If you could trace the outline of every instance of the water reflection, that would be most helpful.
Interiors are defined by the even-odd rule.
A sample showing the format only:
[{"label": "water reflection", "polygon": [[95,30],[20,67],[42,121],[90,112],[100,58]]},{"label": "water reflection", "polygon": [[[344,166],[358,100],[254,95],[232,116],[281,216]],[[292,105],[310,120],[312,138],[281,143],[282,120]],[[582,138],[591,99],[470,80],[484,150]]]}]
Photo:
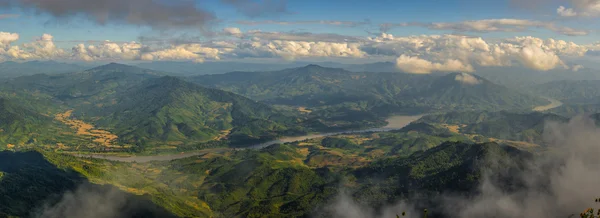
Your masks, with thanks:
[{"label": "water reflection", "polygon": [[[260,149],[275,144],[287,143],[322,137],[342,134],[372,132],[380,132],[396,130],[403,128],[412,122],[419,119],[424,115],[417,115],[415,116],[393,116],[387,119],[388,125],[380,128],[376,128],[354,131],[346,131],[321,134],[312,134],[304,136],[292,137],[287,137],[251,146],[247,149]],[[73,154],[78,157],[87,157],[115,161],[144,163],[154,161],[166,161],[185,158],[210,153],[222,153],[231,150],[226,148],[218,148],[214,149],[208,149],[200,151],[177,154],[160,155],[150,156],[130,156],[126,157],[122,156],[98,154]]]}]

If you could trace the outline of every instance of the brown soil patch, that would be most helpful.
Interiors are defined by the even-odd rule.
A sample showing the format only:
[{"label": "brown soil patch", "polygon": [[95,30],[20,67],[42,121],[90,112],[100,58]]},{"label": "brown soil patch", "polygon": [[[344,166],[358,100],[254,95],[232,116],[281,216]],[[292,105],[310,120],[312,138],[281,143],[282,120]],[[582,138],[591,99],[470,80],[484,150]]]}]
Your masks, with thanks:
[{"label": "brown soil patch", "polygon": [[302,113],[312,113],[312,110],[310,110],[305,107],[298,107],[297,110]]},{"label": "brown soil patch", "polygon": [[446,128],[450,131],[454,133],[460,133],[460,129],[461,127],[457,125],[451,125],[443,124],[442,126]]},{"label": "brown soil patch", "polygon": [[83,121],[72,118],[72,114],[73,110],[69,110],[64,113],[60,113],[55,115],[55,119],[67,125],[76,130],[77,135],[89,136],[93,138],[93,142],[100,144],[106,147],[114,147],[114,141],[119,137],[105,130],[97,129],[96,130],[94,126]]},{"label": "brown soil patch", "polygon": [[227,130],[223,130],[219,135],[212,139],[215,140],[222,140],[226,139],[229,134],[230,136],[230,134],[232,130],[233,129],[229,129]]}]

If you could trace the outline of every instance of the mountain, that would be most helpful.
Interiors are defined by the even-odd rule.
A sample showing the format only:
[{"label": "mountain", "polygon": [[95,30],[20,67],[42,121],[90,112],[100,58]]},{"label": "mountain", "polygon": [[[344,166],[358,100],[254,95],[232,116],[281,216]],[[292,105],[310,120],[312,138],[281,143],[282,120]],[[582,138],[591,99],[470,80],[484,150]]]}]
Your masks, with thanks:
[{"label": "mountain", "polygon": [[524,90],[529,90],[530,87],[555,81],[568,80],[600,80],[600,74],[597,70],[589,68],[581,69],[575,72],[569,69],[558,68],[547,71],[538,71],[522,67],[512,66],[514,67],[477,67],[475,74],[485,78],[495,83],[512,88],[518,88]]},{"label": "mountain", "polygon": [[436,123],[447,124],[455,127],[455,130],[465,134],[477,134],[497,139],[520,141],[542,145],[544,143],[542,139],[545,125],[549,122],[567,122],[568,118],[553,114],[546,114],[537,112],[531,113],[517,113],[502,111],[498,112],[452,112],[444,114],[437,114],[425,116],[417,122]]},{"label": "mountain", "polygon": [[[463,195],[475,194],[480,182],[482,170],[487,167],[487,160],[496,160],[500,157],[507,158],[507,163],[518,165],[521,161],[531,157],[529,153],[494,143],[474,144],[455,142],[446,142],[425,151],[419,151],[404,157],[378,157],[374,160],[367,159],[363,156],[356,156],[351,148],[328,148],[310,143],[301,145],[288,144],[270,146],[261,150],[242,150],[223,153],[214,153],[170,161],[149,163],[127,164],[106,161],[72,160],[68,162],[61,161],[63,157],[48,157],[53,162],[63,162],[65,167],[72,167],[95,181],[108,182],[133,191],[146,193],[160,205],[183,217],[332,217],[328,212],[344,193],[349,202],[358,202],[369,208],[379,208],[390,203],[408,199],[415,203],[423,201],[417,194],[433,197],[443,192],[459,193]],[[501,165],[508,175],[500,174],[501,181],[511,182],[513,165]],[[436,203],[426,202],[423,207],[432,208]]]},{"label": "mountain", "polygon": [[534,86],[531,88],[535,93],[560,100],[568,104],[589,104],[593,103],[597,104],[600,103],[600,80],[562,80],[558,81],[554,81]]},{"label": "mountain", "polygon": [[[0,92],[20,103],[29,103],[35,106],[36,112],[47,114],[52,117],[58,115],[63,123],[69,123],[80,134],[91,136],[93,141],[115,140],[121,145],[152,148],[159,144],[167,147],[177,145],[188,145],[213,141],[220,145],[233,144],[250,144],[267,140],[283,135],[293,135],[306,132],[295,115],[284,115],[267,105],[224,91],[205,88],[186,82],[174,77],[165,77],[164,73],[121,64],[112,63],[81,72],[55,75],[35,75],[11,79],[0,86]],[[41,100],[37,105],[35,100]]]},{"label": "mountain", "polygon": [[22,76],[38,74],[56,74],[73,72],[77,72],[85,69],[85,67],[75,64],[61,63],[53,61],[33,61],[20,63],[16,62],[7,61],[0,63],[0,78],[12,78]]},{"label": "mountain", "polygon": [[204,142],[228,137],[233,143],[248,143],[275,138],[281,134],[291,134],[294,128],[287,125],[298,125],[293,117],[287,117],[279,113],[269,106],[237,95],[229,92],[201,87],[174,77],[165,76],[160,78],[148,80],[118,96],[114,104],[106,107],[100,108],[93,115],[101,117],[96,123],[112,130],[119,135],[122,142],[129,143],[158,141],[175,143],[192,141],[197,142]]},{"label": "mountain", "polygon": [[16,102],[4,98],[0,98],[0,148],[7,149],[14,149],[18,147],[39,143],[40,144],[55,144],[62,141],[64,142],[68,141],[72,142],[78,138],[68,132],[70,132],[69,128],[65,125],[56,121],[51,117],[41,114],[22,106]]},{"label": "mountain", "polygon": [[220,74],[235,71],[264,71],[277,70],[294,67],[299,67],[303,65],[302,63],[276,63],[272,64],[254,63],[232,62],[206,62],[202,63],[167,61],[157,61],[153,62],[136,64],[136,66],[143,68],[167,72],[170,72],[182,75],[192,76],[197,75],[216,74]]},{"label": "mountain", "polygon": [[420,93],[416,100],[422,101],[426,104],[435,105],[438,107],[462,107],[465,109],[480,109],[496,111],[506,109],[530,109],[532,105],[544,105],[546,101],[541,99],[512,90],[500,85],[495,84],[481,77],[474,75],[462,73],[452,73],[441,77],[430,83],[426,90]]},{"label": "mountain", "polygon": [[[398,73],[362,73],[352,72],[339,68],[328,68],[315,65],[308,65],[304,67],[270,72],[234,72],[225,74],[200,76],[189,78],[193,82],[206,86],[218,88],[240,94],[253,99],[269,103],[310,107],[318,107],[348,104],[361,109],[375,111],[379,113],[396,113],[411,108],[418,110],[449,110],[482,109],[494,110],[507,109],[529,109],[536,105],[546,104],[545,100],[522,93],[493,83],[480,77],[466,74],[418,75]],[[471,79],[471,83],[457,80],[464,77]]]},{"label": "mountain", "polygon": [[146,196],[140,196],[122,191],[115,187],[108,185],[98,185],[89,183],[85,177],[71,169],[62,169],[50,162],[41,154],[37,152],[28,152],[16,153],[4,151],[0,153],[0,217],[48,217],[52,218],[65,217],[88,217],[92,216],[113,217],[175,217],[174,215],[150,201]]}]

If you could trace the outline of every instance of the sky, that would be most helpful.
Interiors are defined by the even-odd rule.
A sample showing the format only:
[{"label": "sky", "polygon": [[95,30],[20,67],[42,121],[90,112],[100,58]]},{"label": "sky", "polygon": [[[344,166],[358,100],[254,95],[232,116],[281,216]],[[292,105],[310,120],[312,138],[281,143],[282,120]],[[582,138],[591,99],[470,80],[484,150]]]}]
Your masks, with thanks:
[{"label": "sky", "polygon": [[472,72],[479,66],[520,66],[542,71],[560,68],[576,71],[586,67],[566,61],[581,58],[594,58],[600,54],[599,34],[600,0],[368,0],[200,0],[0,0],[0,61],[54,60],[76,62],[115,61],[192,61],[200,64],[207,61],[243,61],[248,60],[270,62],[306,60],[342,60],[346,62],[393,61],[403,71],[413,73],[452,72]]}]

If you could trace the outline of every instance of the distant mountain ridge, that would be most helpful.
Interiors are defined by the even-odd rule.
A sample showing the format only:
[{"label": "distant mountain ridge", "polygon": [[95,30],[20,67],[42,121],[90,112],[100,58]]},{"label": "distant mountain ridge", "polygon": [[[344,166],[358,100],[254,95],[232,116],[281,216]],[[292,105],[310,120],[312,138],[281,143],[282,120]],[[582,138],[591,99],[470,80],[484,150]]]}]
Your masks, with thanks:
[{"label": "distant mountain ridge", "polygon": [[62,63],[54,61],[32,61],[20,63],[9,61],[5,62],[0,62],[0,78],[12,78],[22,76],[32,75],[37,74],[57,74],[75,72],[81,71],[87,68],[76,64]]},{"label": "distant mountain ridge", "polygon": [[314,107],[340,104],[344,102],[366,102],[373,107],[383,106],[400,108],[404,107],[429,108],[466,109],[484,108],[492,110],[511,109],[519,108],[524,109],[546,103],[546,100],[535,97],[492,83],[481,77],[469,74],[464,74],[479,82],[475,84],[467,84],[456,79],[460,74],[420,75],[397,73],[364,73],[352,72],[339,68],[329,68],[316,65],[309,65],[299,68],[293,68],[279,71],[259,72],[235,72],[224,74],[191,77],[191,81],[202,85],[234,92],[254,99],[276,104],[291,104]]}]

